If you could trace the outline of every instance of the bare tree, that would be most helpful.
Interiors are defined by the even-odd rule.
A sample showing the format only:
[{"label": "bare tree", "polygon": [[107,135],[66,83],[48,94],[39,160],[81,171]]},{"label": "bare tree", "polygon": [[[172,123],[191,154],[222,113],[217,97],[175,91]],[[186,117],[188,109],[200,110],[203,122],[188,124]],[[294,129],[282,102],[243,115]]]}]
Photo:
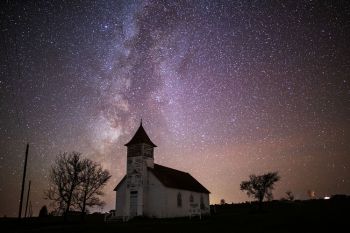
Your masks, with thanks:
[{"label": "bare tree", "polygon": [[45,198],[54,202],[52,203],[56,206],[58,213],[64,213],[64,219],[66,220],[69,210],[72,204],[73,194],[78,185],[81,183],[81,175],[83,168],[83,164],[80,158],[81,154],[78,152],[73,152],[69,153],[65,152],[59,154],[53,166],[51,167],[49,179],[50,183],[50,187],[45,193]]},{"label": "bare tree", "polygon": [[100,165],[86,158],[83,162],[83,167],[81,177],[81,182],[77,190],[74,195],[76,207],[80,209],[82,213],[82,216],[84,216],[86,211],[86,207],[99,206],[103,206],[104,202],[100,200],[99,196],[103,195],[102,189],[110,178],[111,176],[108,170],[104,170]]},{"label": "bare tree", "polygon": [[249,175],[249,181],[244,181],[240,184],[240,188],[242,191],[246,191],[247,195],[254,198],[258,200],[259,204],[259,208],[261,209],[262,203],[264,199],[271,200],[273,199],[272,191],[274,187],[273,188],[274,183],[280,180],[280,178],[277,172],[270,172],[259,176],[253,175]]},{"label": "bare tree", "polygon": [[82,159],[80,153],[74,152],[69,153],[65,152],[58,155],[56,160],[50,171],[50,188],[45,193],[45,198],[52,201],[52,204],[55,208],[57,214],[64,214],[64,220],[66,220],[70,208],[76,209],[80,209],[83,215],[85,214],[87,205],[90,207],[95,206],[100,206],[104,205],[104,202],[100,200],[99,196],[103,195],[102,189],[110,178],[110,174],[108,170],[103,170],[100,165],[88,159]]}]

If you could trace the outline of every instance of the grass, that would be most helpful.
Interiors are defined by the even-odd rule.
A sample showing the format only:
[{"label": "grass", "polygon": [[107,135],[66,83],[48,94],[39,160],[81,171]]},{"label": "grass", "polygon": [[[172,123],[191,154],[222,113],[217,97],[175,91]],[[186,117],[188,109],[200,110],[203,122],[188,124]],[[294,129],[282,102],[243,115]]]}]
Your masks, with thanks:
[{"label": "grass", "polygon": [[103,223],[103,215],[88,215],[83,223],[78,217],[73,218],[67,223],[63,224],[61,217],[36,218],[24,219],[19,223],[17,219],[5,218],[0,219],[1,228],[1,232],[48,232],[53,233],[58,232],[62,232],[66,233],[71,232],[82,232],[86,233],[93,232],[150,232],[155,233],[160,232],[164,233],[171,232],[271,232],[314,232],[325,231],[332,232],[347,228],[350,208],[350,199],[342,200],[324,200],[281,202],[276,201],[263,204],[263,211],[258,211],[256,203],[250,204],[231,204],[211,206],[213,211],[212,215],[201,220],[197,218],[190,219],[186,218],[168,219],[149,219],[141,218],[132,220],[126,223],[119,222],[113,223]]}]

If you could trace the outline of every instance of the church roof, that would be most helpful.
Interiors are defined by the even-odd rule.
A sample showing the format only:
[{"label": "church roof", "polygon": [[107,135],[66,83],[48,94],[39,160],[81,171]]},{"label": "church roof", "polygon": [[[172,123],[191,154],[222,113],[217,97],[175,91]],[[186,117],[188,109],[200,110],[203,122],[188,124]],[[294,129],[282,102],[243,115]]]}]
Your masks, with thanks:
[{"label": "church roof", "polygon": [[133,137],[129,142],[124,145],[127,146],[128,146],[136,144],[144,143],[150,145],[154,147],[157,147],[150,139],[143,127],[142,124],[142,120],[138,129]]},{"label": "church roof", "polygon": [[[188,173],[167,167],[161,165],[155,164],[154,163],[154,168],[148,168],[149,171],[153,173],[158,180],[165,186],[171,188],[179,189],[197,192],[202,193],[211,193],[193,177]],[[117,191],[118,188],[126,178],[126,176],[123,177],[123,178],[118,184],[113,191]]]},{"label": "church roof", "polygon": [[117,185],[114,189],[113,191],[117,191],[117,190],[121,184],[125,181],[127,176],[125,175],[122,179]]},{"label": "church roof", "polygon": [[156,164],[154,164],[154,168],[148,168],[158,179],[164,186],[171,188],[186,190],[203,193],[211,193],[193,177],[188,173],[160,165]]}]

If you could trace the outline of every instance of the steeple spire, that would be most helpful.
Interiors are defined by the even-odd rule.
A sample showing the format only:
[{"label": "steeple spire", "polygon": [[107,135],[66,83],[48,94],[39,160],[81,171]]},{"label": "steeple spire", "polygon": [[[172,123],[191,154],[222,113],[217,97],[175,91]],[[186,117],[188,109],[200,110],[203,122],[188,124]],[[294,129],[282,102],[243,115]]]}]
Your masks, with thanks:
[{"label": "steeple spire", "polygon": [[129,142],[125,144],[125,146],[129,146],[131,145],[144,143],[149,145],[153,147],[157,147],[151,140],[144,129],[142,125],[142,119],[141,119],[139,128],[138,129],[133,137]]}]

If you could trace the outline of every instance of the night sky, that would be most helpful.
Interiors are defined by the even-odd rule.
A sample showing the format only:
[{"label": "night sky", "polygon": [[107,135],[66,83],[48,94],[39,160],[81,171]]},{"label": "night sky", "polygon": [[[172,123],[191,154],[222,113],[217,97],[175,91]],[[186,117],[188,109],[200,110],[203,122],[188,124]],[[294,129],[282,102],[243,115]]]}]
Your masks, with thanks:
[{"label": "night sky", "polygon": [[112,177],[105,189],[106,206],[98,211],[108,211],[115,206],[114,187],[126,172],[126,143],[135,132],[142,118],[144,127],[153,142],[158,146],[155,151],[155,162],[170,167],[189,172],[211,191],[210,203],[219,203],[222,197],[229,203],[251,200],[239,188],[239,184],[251,174],[259,174],[277,170],[281,176],[274,193],[276,200],[284,197],[286,191],[291,190],[298,199],[307,199],[307,190],[315,190],[317,197],[335,194],[350,194],[350,3],[346,1],[273,1],[195,1],[74,1],[1,1],[0,82],[0,215],[17,216],[26,142],[30,143],[27,181],[32,180],[31,200],[35,216],[41,206],[46,203],[43,193],[48,186],[49,169],[58,153],[64,151],[80,151],[85,156],[98,162],[111,172]]}]

